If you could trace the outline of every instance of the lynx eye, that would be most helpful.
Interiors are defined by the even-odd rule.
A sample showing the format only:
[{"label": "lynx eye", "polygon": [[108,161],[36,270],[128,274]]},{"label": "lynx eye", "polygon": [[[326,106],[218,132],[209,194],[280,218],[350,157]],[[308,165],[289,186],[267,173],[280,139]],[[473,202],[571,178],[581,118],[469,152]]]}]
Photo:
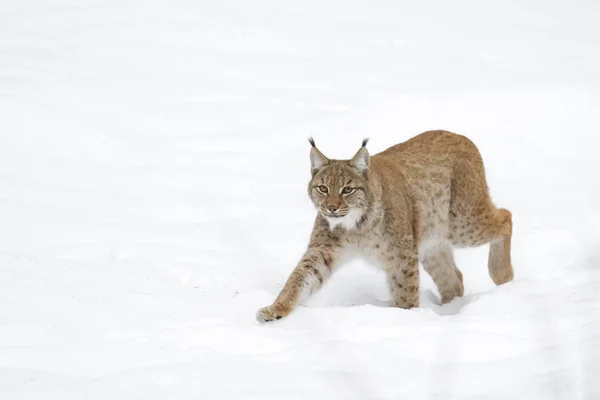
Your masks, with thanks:
[{"label": "lynx eye", "polygon": [[318,191],[324,194],[328,193],[328,189],[327,186],[323,185],[320,185],[316,187]]},{"label": "lynx eye", "polygon": [[346,186],[348,187],[344,187],[341,192],[343,194],[350,194],[354,192],[355,190],[356,189]]}]

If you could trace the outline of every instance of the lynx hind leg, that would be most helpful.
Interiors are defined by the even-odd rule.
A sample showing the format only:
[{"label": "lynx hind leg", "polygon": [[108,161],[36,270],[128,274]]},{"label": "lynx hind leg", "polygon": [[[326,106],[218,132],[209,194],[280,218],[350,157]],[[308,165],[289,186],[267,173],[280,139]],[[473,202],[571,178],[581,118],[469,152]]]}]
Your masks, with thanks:
[{"label": "lynx hind leg", "polygon": [[453,298],[463,296],[464,292],[463,278],[454,261],[452,248],[450,243],[443,239],[429,239],[424,241],[420,247],[419,252],[419,257],[425,271],[429,273],[437,287],[442,299],[442,305],[450,302]]},{"label": "lynx hind leg", "polygon": [[464,247],[477,246],[491,242],[488,265],[489,275],[498,286],[513,279],[513,270],[510,258],[510,246],[512,231],[512,216],[509,210],[496,208],[490,198],[485,176],[483,161],[479,152],[474,144],[466,139],[463,144],[464,148],[463,156],[457,159],[454,166],[450,210],[450,227],[449,238],[455,246]]},{"label": "lynx hind leg", "polygon": [[482,245],[486,243],[490,243],[490,248],[488,262],[489,275],[496,285],[500,285],[513,279],[513,269],[511,261],[512,214],[507,209],[498,209],[490,204],[483,211],[467,216],[455,216],[451,221],[451,239],[454,244],[461,247],[469,247]]},{"label": "lynx hind leg", "polygon": [[408,309],[419,306],[419,276],[418,259],[416,255],[399,255],[397,256],[390,256],[387,268],[387,274],[388,282],[391,292],[393,302],[396,307]]},{"label": "lynx hind leg", "polygon": [[500,285],[512,280],[514,275],[511,260],[511,254],[512,220],[512,214],[507,209],[498,209],[496,212],[496,223],[499,225],[497,229],[501,231],[500,235],[494,237],[491,241],[488,262],[489,275],[496,285]]}]

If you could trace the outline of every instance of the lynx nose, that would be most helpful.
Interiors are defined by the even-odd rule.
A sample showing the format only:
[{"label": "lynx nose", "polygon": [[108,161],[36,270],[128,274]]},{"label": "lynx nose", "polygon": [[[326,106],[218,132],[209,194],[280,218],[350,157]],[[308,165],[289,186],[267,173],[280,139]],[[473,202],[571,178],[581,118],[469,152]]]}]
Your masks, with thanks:
[{"label": "lynx nose", "polygon": [[327,208],[328,209],[330,213],[335,213],[338,209],[339,207],[336,205],[328,205]]}]

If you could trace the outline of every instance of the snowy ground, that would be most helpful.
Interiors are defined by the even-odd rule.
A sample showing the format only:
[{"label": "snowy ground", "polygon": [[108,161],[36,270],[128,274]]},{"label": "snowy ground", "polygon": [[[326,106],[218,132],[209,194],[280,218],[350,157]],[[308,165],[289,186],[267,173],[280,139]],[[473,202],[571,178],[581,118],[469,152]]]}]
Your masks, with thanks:
[{"label": "snowy ground", "polygon": [[[7,399],[543,399],[594,399],[600,397],[600,166],[598,158],[600,94],[600,4],[595,1],[566,2],[384,1],[163,1],[26,1],[0,4],[0,399]],[[315,213],[305,192],[309,169],[307,136],[312,135],[326,155],[343,159],[352,155],[366,135],[372,154],[428,129],[442,128],[469,135],[481,149],[495,202],[513,211],[515,282],[496,288],[487,275],[487,247],[457,252],[457,262],[465,276],[466,296],[442,308],[430,278],[423,277],[422,308],[408,311],[390,307],[382,274],[357,262],[338,273],[325,289],[287,319],[263,326],[254,321],[256,309],[271,303],[305,247]]]}]

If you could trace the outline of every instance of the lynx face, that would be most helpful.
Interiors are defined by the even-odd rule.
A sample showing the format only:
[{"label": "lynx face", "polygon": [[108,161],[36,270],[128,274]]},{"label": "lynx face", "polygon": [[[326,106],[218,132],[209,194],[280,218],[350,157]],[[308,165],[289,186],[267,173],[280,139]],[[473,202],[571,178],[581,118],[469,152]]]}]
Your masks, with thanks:
[{"label": "lynx face", "polygon": [[332,230],[339,225],[347,229],[352,229],[358,225],[366,213],[368,206],[368,188],[366,176],[369,164],[369,154],[364,146],[366,141],[353,159],[347,161],[329,160],[313,145],[311,152],[311,165],[313,177],[309,184],[308,191],[311,199],[320,213],[328,222]]},{"label": "lynx face", "polygon": [[309,195],[322,216],[326,218],[332,228],[340,224],[348,228],[355,226],[366,212],[367,205],[367,198],[366,194],[367,186],[364,178],[354,170],[354,168],[347,163],[341,162],[326,167],[315,175],[309,184]]}]

